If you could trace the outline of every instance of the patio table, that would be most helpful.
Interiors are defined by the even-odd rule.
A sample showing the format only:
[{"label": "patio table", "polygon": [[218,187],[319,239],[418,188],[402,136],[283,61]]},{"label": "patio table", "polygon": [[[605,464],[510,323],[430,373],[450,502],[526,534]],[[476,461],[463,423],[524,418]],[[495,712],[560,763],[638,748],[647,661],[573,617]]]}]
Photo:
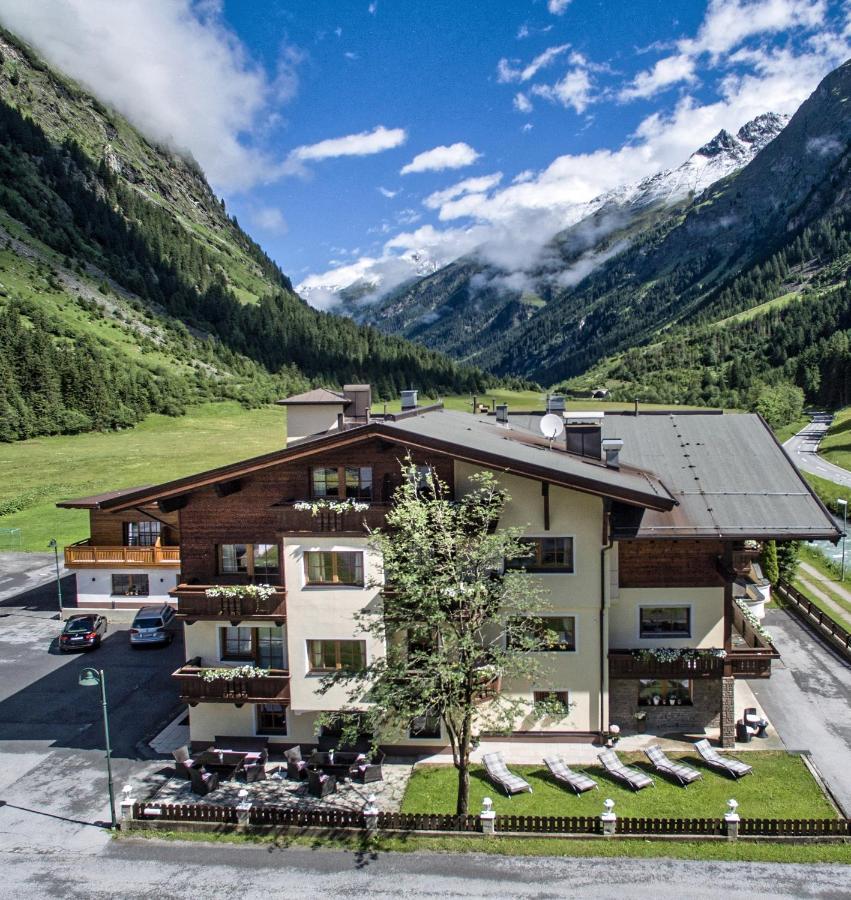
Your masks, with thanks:
[{"label": "patio table", "polygon": [[220,780],[234,780],[242,769],[247,753],[238,751],[219,751],[212,749],[193,756],[194,762],[208,771],[215,772],[219,775]]}]

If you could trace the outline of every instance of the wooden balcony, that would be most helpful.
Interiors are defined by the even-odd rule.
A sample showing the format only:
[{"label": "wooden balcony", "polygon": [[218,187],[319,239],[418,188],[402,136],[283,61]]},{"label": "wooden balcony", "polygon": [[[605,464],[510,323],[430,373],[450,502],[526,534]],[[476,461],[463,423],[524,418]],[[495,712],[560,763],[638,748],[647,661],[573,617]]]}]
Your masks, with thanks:
[{"label": "wooden balcony", "polygon": [[264,599],[247,596],[232,598],[214,598],[206,596],[206,591],[215,585],[190,585],[182,584],[169,593],[178,600],[177,614],[189,624],[197,620],[216,620],[225,619],[235,623],[247,619],[271,620],[282,625],[286,618],[286,588],[277,585],[271,598]]},{"label": "wooden balcony", "polygon": [[364,534],[368,530],[382,527],[390,507],[389,503],[371,503],[369,509],[361,512],[348,512],[338,513],[328,510],[318,510],[315,515],[311,510],[300,510],[295,508],[295,502],[282,503],[277,507],[278,517],[278,526],[284,533],[325,534],[331,533]]},{"label": "wooden balcony", "polygon": [[658,660],[649,655],[642,655],[640,651],[625,649],[610,649],[608,654],[609,658],[609,678],[686,678],[690,679],[703,678],[720,678],[724,673],[725,659],[709,655],[702,655],[692,659],[681,658],[674,661],[666,662]]},{"label": "wooden balcony", "polygon": [[733,624],[737,634],[733,635],[733,647],[727,657],[731,665],[729,673],[735,677],[748,678],[770,678],[772,659],[779,659],[780,655],[775,646],[762,638],[747,621],[738,605],[733,603]]},{"label": "wooden balcony", "polygon": [[232,703],[239,706],[245,703],[256,703],[273,702],[289,704],[290,698],[289,671],[270,668],[264,676],[250,678],[216,679],[208,682],[202,677],[205,670],[212,667],[201,666],[199,658],[188,661],[172,674],[179,686],[180,700],[194,706],[200,702]]},{"label": "wooden balcony", "polygon": [[70,568],[92,567],[119,568],[130,567],[134,568],[159,566],[180,568],[180,549],[176,546],[94,546],[87,540],[65,547],[65,565]]}]

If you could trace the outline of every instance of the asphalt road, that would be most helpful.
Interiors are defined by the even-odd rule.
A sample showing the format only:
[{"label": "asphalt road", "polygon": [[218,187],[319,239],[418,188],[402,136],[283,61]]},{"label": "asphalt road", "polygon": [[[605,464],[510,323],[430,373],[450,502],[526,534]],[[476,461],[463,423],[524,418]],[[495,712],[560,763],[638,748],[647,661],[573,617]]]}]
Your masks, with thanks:
[{"label": "asphalt road", "polygon": [[[778,609],[768,609],[763,623],[772,635],[783,659],[773,664],[771,679],[748,681],[757,699],[788,749],[794,750],[809,749],[813,761],[847,816],[851,817],[851,665],[818,638],[792,614]],[[849,896],[851,896],[851,873],[849,873]]]},{"label": "asphalt road", "polygon": [[367,854],[296,848],[257,847],[122,839],[104,850],[97,859],[77,854],[1,854],[7,896],[77,898],[233,898],[266,900],[271,897],[323,898],[332,897],[480,898],[629,897],[677,898],[808,897],[847,897],[849,868],[841,865],[793,865],[621,859],[509,858],[476,854]]},{"label": "asphalt road", "polygon": [[[178,696],[170,675],[183,659],[182,635],[169,648],[131,650],[126,626],[112,626],[100,649],[84,654],[59,654],[55,643],[63,625],[55,618],[56,596],[52,570],[37,556],[27,564],[3,554],[0,561],[0,771],[0,849],[45,849],[57,844],[74,848],[103,847],[107,840],[95,822],[109,820],[102,709],[99,689],[78,686],[79,670],[90,665],[106,671],[115,781],[118,791],[128,778],[147,780],[164,767],[164,761],[152,760],[143,743],[178,707]],[[13,593],[23,586],[26,592],[15,600]]]},{"label": "asphalt road", "polygon": [[851,472],[827,461],[818,455],[818,447],[829,427],[832,417],[828,414],[816,414],[807,426],[784,443],[784,448],[799,468],[805,471],[851,488]]}]

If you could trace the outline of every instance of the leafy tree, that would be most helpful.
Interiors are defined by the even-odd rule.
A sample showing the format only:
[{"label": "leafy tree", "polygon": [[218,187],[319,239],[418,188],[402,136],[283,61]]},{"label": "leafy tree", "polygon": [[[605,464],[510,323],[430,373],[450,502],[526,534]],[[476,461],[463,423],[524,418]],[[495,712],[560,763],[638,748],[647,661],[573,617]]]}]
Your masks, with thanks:
[{"label": "leafy tree", "polygon": [[776,428],[793,422],[803,414],[804,398],[803,392],[799,387],[786,383],[763,387],[759,394],[754,407],[766,420],[771,427]]},{"label": "leafy tree", "polygon": [[790,582],[794,579],[799,561],[800,541],[787,541],[777,544],[778,580],[782,580]]},{"label": "leafy tree", "polygon": [[[423,487],[409,458],[404,467],[405,476],[386,519],[386,529],[372,533],[371,546],[382,555],[385,588],[382,609],[359,614],[359,628],[382,641],[386,652],[361,671],[336,673],[325,680],[322,691],[342,682],[348,687],[349,712],[363,711],[355,730],[367,727],[372,734],[407,731],[417,717],[439,717],[450,740],[458,780],[456,810],[459,815],[468,811],[470,753],[481,731],[510,731],[521,714],[540,716],[552,710],[531,709],[528,701],[498,691],[498,680],[532,679],[537,669],[530,651],[545,650],[556,642],[537,615],[546,606],[539,583],[521,571],[504,571],[504,561],[518,559],[529,553],[520,528],[495,528],[509,498],[489,472],[473,474],[462,496],[454,501],[447,486],[430,473]],[[343,733],[346,740],[356,735]]]},{"label": "leafy tree", "polygon": [[772,585],[776,585],[779,579],[778,557],[777,546],[775,540],[769,540],[763,545],[762,558],[762,562],[763,572],[766,578],[770,581]]}]

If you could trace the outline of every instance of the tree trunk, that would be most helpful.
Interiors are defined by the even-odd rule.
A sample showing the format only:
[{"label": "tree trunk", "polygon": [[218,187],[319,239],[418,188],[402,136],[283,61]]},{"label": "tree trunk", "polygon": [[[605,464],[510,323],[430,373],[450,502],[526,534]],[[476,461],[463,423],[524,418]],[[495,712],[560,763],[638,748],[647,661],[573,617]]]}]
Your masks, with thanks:
[{"label": "tree trunk", "polygon": [[458,737],[458,788],[456,810],[456,815],[467,815],[468,811],[469,789],[469,764],[472,720],[471,699],[465,711],[461,731]]}]

